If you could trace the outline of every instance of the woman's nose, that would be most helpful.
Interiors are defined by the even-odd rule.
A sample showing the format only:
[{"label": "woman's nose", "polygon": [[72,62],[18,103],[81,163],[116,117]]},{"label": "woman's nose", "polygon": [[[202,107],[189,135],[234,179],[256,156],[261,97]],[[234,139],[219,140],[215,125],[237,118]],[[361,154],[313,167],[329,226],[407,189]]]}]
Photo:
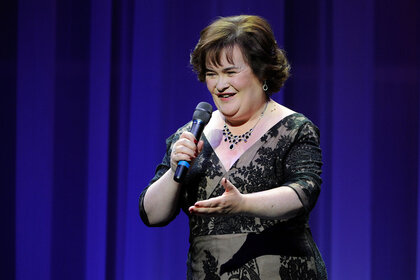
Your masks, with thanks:
[{"label": "woman's nose", "polygon": [[229,84],[226,79],[222,78],[219,78],[217,84],[216,83],[216,88],[218,92],[222,92],[226,90],[228,87],[229,89]]}]

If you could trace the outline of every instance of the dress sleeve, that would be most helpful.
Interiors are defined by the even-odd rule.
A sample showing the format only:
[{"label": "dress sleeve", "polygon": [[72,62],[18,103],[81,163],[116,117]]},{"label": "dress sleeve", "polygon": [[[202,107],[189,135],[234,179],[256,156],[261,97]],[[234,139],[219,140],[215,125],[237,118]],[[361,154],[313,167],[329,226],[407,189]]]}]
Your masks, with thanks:
[{"label": "dress sleeve", "polygon": [[286,180],[285,184],[282,185],[290,187],[297,193],[306,213],[309,213],[315,205],[320,192],[320,186],[322,181],[321,177],[322,158],[319,139],[319,130],[312,122],[306,122],[300,126],[293,143],[284,161],[284,172]]},{"label": "dress sleeve", "polygon": [[180,133],[177,132],[166,139],[166,152],[161,163],[156,168],[154,177],[152,179],[142,192],[139,198],[139,206],[140,216],[145,225],[155,227],[164,226],[170,223],[180,212],[179,207],[173,217],[171,217],[168,221],[164,223],[150,225],[147,215],[144,208],[144,197],[146,193],[148,188],[155,182],[165,174],[170,167],[170,157],[172,149],[172,145],[179,137]]}]

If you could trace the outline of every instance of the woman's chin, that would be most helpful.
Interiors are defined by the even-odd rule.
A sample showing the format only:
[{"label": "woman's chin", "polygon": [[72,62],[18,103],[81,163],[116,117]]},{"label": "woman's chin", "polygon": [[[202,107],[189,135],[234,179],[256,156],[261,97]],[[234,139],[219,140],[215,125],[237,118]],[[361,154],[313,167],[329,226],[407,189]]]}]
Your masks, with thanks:
[{"label": "woman's chin", "polygon": [[226,108],[220,108],[219,110],[222,115],[227,119],[229,119],[234,118],[238,111],[239,110],[234,110]]},{"label": "woman's chin", "polygon": [[239,109],[239,105],[232,102],[228,103],[221,102],[223,103],[218,102],[220,103],[216,103],[219,111],[226,117],[232,117],[238,113]]}]

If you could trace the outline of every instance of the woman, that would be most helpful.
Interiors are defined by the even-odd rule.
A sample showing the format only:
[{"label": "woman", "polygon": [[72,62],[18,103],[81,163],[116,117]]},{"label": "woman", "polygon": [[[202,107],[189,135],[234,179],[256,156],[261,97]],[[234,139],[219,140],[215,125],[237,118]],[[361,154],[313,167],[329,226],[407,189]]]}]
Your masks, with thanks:
[{"label": "woman", "polygon": [[[188,279],[327,279],[325,265],[311,236],[308,224],[309,214],[315,204],[320,191],[321,157],[318,129],[308,119],[270,99],[271,94],[280,90],[289,75],[289,65],[283,52],[278,47],[270,26],[264,19],[256,16],[237,16],[218,19],[201,32],[200,40],[191,55],[191,63],[200,81],[205,82],[217,108],[205,129],[201,140],[196,138],[189,132],[191,122],[181,128],[167,140],[167,151],[162,163],[158,166],[155,176],[140,196],[140,214],[146,225],[153,226],[162,226],[174,219],[181,209],[188,215],[190,227],[190,246],[188,258]],[[177,183],[173,179],[177,164],[181,160],[193,162],[182,185]]]}]

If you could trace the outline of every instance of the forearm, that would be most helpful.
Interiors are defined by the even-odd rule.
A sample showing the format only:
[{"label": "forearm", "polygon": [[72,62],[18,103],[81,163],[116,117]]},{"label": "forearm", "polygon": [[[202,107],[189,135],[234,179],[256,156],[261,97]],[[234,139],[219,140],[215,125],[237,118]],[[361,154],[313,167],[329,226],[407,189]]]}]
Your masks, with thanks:
[{"label": "forearm", "polygon": [[280,187],[264,191],[246,194],[241,194],[237,188],[229,181],[223,178],[221,183],[225,190],[225,192],[221,196],[197,202],[189,208],[191,214],[201,215],[220,216],[241,214],[243,215],[268,219],[288,219],[297,215],[303,208],[302,204],[294,190],[289,187]]},{"label": "forearm", "polygon": [[294,190],[289,187],[278,187],[270,190],[247,194],[243,194],[242,204],[240,208],[240,212],[245,215],[250,216],[268,219],[288,219],[296,216],[303,207],[302,204]]},{"label": "forearm", "polygon": [[174,173],[170,168],[162,177],[151,185],[147,190],[143,200],[144,209],[147,215],[148,220],[151,225],[161,223],[166,221],[171,218],[177,209],[177,207],[180,191],[180,185],[173,180]]}]

